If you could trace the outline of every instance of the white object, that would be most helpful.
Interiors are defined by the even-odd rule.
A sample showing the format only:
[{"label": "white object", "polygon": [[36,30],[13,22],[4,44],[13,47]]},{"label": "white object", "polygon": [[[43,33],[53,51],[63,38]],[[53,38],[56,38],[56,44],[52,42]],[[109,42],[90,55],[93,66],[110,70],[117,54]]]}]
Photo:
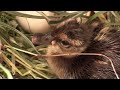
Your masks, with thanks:
[{"label": "white object", "polygon": [[[45,19],[41,19],[29,18],[16,16],[16,19],[20,25],[21,25],[23,29],[31,33],[42,33],[47,32],[50,28],[50,27],[46,20]],[[41,14],[36,11],[16,11],[24,14],[26,14],[38,16],[43,16]],[[53,13],[49,11],[41,11],[47,16],[54,16],[54,13]]]},{"label": "white object", "polygon": [[67,13],[73,13],[78,11],[67,11]]}]

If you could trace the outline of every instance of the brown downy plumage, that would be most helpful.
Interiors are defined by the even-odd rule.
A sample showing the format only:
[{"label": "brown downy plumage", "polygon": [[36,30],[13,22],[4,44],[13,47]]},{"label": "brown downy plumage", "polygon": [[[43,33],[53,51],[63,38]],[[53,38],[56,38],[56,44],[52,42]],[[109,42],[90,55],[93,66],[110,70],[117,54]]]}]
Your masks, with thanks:
[{"label": "brown downy plumage", "polygon": [[[52,35],[54,38],[51,43],[53,43],[52,44],[48,46],[47,53],[47,55],[57,55],[62,54],[81,53],[96,53],[105,55],[111,59],[113,63],[118,76],[120,76],[120,31],[111,27],[112,28],[103,29],[102,31],[103,25],[103,24],[94,23],[90,25],[78,23],[76,19],[70,19],[58,25],[56,28],[52,33]],[[114,72],[110,62],[107,58],[99,56],[91,55],[76,55],[72,56],[68,55],[70,56],[60,56],[50,57],[52,56],[47,57],[47,61],[49,65],[53,71],[59,78],[64,79],[116,79],[116,76]],[[103,33],[105,32],[107,32],[107,33]],[[99,32],[99,36],[98,34]]]}]

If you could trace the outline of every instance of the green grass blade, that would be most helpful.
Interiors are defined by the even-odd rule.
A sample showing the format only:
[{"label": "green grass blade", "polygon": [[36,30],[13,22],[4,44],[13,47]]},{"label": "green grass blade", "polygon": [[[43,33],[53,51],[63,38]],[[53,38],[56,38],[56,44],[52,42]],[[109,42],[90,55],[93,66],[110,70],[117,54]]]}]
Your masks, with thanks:
[{"label": "green grass blade", "polygon": [[6,74],[8,79],[13,79],[13,78],[9,70],[6,68],[0,63],[0,67]]},{"label": "green grass blade", "polygon": [[98,11],[100,12],[96,12],[93,16],[90,17],[86,23],[89,23],[101,14],[108,12],[106,11]]}]

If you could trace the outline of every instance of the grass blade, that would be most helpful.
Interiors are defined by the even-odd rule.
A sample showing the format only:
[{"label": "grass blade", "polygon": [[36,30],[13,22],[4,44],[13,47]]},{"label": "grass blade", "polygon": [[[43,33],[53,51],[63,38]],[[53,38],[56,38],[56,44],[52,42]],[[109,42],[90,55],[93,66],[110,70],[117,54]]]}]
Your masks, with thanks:
[{"label": "grass blade", "polygon": [[13,78],[9,70],[6,68],[0,63],[0,67],[6,74],[8,79],[13,79]]},{"label": "grass blade", "polygon": [[34,46],[32,42],[22,33],[16,29],[9,25],[0,21],[0,25],[2,25],[2,26],[14,31],[20,35],[26,40],[28,44],[30,44],[32,48],[34,48],[35,51],[39,54],[40,54]]},{"label": "grass blade", "polygon": [[94,15],[90,17],[86,23],[89,23],[97,17],[102,14],[108,12],[106,11],[100,11],[94,14]]}]

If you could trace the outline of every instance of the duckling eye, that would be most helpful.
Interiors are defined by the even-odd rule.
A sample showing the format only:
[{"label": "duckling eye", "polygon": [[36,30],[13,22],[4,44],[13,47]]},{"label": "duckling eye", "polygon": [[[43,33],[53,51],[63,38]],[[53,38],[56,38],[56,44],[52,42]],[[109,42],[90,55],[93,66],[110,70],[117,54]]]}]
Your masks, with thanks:
[{"label": "duckling eye", "polygon": [[68,48],[70,47],[70,45],[68,41],[61,41],[60,44],[65,47]]}]

